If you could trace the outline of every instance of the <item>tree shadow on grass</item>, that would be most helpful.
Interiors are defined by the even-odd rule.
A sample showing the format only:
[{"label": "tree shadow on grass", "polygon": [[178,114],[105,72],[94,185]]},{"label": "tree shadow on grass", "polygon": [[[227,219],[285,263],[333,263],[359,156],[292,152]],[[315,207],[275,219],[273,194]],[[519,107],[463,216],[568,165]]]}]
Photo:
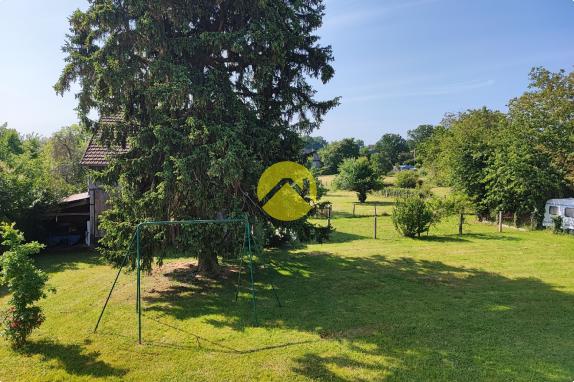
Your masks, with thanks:
[{"label": "tree shadow on grass", "polygon": [[145,341],[146,345],[180,349],[193,349],[200,348],[214,352],[229,354],[236,354],[240,355],[254,353],[271,350],[288,348],[289,347],[317,342],[319,340],[304,340],[259,347],[253,348],[236,348],[226,345],[220,341],[217,342],[196,334],[188,330],[183,329],[154,316],[149,316],[145,315],[145,318],[160,326],[168,327],[180,333],[188,339],[194,340],[196,344],[188,345],[178,343],[174,343],[153,341]]},{"label": "tree shadow on grass", "polygon": [[[339,211],[333,213],[333,219],[339,218],[346,219],[355,219],[371,217],[371,218],[375,216],[374,211],[375,210],[371,211],[367,212],[369,213],[362,211],[356,211],[355,215],[354,216],[351,212]],[[378,210],[377,215],[379,218],[383,217],[387,217],[391,216],[391,214],[385,211],[379,211]]]},{"label": "tree shadow on grass", "polygon": [[457,243],[469,242],[469,240],[464,237],[465,236],[461,237],[460,236],[451,234],[437,236],[439,235],[428,235],[424,234],[420,236],[422,237],[413,238],[413,240],[418,240],[422,242],[427,242],[448,243],[452,242],[455,243],[459,242]]},{"label": "tree shadow on grass", "polygon": [[451,242],[455,243],[459,243],[483,240],[490,241],[520,241],[523,239],[512,236],[510,236],[498,233],[463,233],[462,237],[456,234],[432,235],[428,235],[424,234],[419,238],[414,238],[415,240],[419,240],[423,242],[428,242],[447,243]]},{"label": "tree shadow on grass", "polygon": [[[378,255],[370,258],[337,259],[327,256],[328,268],[340,268],[339,274],[349,273],[347,282],[341,282],[329,296],[338,305],[331,309],[332,320],[319,320],[319,332],[323,338],[335,339],[347,343],[353,356],[326,356],[311,353],[297,359],[296,372],[311,378],[339,380],[357,380],[352,371],[358,369],[375,377],[381,375],[372,369],[372,364],[355,360],[361,355],[381,356],[393,361],[380,366],[391,379],[422,380],[566,380],[574,373],[574,341],[569,340],[574,333],[574,325],[565,317],[574,314],[574,296],[560,292],[535,278],[512,279],[473,268],[455,267],[436,261],[415,260],[410,258],[390,259]],[[346,378],[331,370],[344,369],[350,371]],[[317,276],[326,280],[332,279],[327,273],[321,272]],[[325,317],[317,311],[313,317]]]},{"label": "tree shadow on grass", "polygon": [[[262,327],[291,329],[316,334],[325,341],[337,341],[342,349],[337,356],[317,350],[296,358],[292,371],[308,378],[338,380],[379,379],[422,380],[529,380],[552,381],[567,380],[574,375],[574,322],[570,319],[574,314],[574,296],[560,291],[535,278],[509,278],[479,269],[454,266],[437,261],[418,260],[410,258],[390,258],[379,255],[367,257],[340,257],[325,252],[293,253],[278,251],[273,254],[273,261],[279,270],[258,268],[256,273],[259,323]],[[208,314],[222,315],[224,319],[210,319],[207,323],[240,331],[249,325],[250,310],[249,295],[244,293],[241,304],[233,304],[234,283],[229,281],[198,295],[189,290],[181,295],[155,296],[146,299],[146,310],[171,316],[183,320]],[[273,281],[278,286],[283,308],[275,307],[269,284]]]},{"label": "tree shadow on grass", "polygon": [[[328,243],[342,243],[360,240],[364,239],[371,238],[366,236],[354,234],[346,232],[341,232],[336,230],[331,233],[331,234],[329,238]],[[303,248],[305,247],[304,245]]]},{"label": "tree shadow on grass", "polygon": [[55,252],[47,251],[35,257],[37,266],[47,273],[57,273],[65,271],[78,269],[82,264],[89,265],[100,265],[105,263],[98,253],[90,249],[83,248],[79,249],[74,249],[67,251],[59,251]]},{"label": "tree shadow on grass", "polygon": [[513,236],[509,236],[503,233],[469,233],[462,236],[473,240],[477,240],[500,241],[521,241],[524,239],[517,237]]},{"label": "tree shadow on grass", "polygon": [[97,352],[86,352],[82,346],[75,344],[70,344],[64,345],[49,341],[40,341],[28,344],[24,351],[27,355],[40,355],[45,363],[54,359],[59,363],[58,367],[62,367],[67,373],[77,376],[104,377],[121,377],[128,373],[126,369],[116,368],[98,359],[101,353]]}]

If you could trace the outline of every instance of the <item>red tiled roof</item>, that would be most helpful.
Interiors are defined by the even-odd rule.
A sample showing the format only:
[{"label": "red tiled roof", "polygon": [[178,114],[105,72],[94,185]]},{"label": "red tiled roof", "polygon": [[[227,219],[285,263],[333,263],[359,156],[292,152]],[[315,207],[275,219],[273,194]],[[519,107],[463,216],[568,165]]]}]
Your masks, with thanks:
[{"label": "red tiled roof", "polygon": [[[80,163],[85,166],[90,167],[95,167],[99,168],[107,166],[109,163],[109,158],[115,155],[123,154],[129,151],[128,147],[124,148],[117,146],[108,147],[99,143],[100,135],[96,132],[92,137]],[[119,116],[105,116],[100,118],[100,124],[113,124],[122,122],[122,118]]]}]

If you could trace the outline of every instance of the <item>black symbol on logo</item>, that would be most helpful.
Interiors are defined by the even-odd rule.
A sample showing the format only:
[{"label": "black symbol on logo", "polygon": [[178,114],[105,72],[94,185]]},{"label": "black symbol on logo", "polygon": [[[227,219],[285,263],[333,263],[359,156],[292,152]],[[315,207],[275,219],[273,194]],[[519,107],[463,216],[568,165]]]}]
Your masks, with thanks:
[{"label": "black symbol on logo", "polygon": [[293,179],[289,178],[283,178],[269,191],[261,201],[261,205],[264,205],[270,200],[282,189],[284,185],[288,184],[301,198],[308,202],[309,200],[308,196],[310,188],[310,183],[308,179],[303,179],[303,188],[300,187]]}]

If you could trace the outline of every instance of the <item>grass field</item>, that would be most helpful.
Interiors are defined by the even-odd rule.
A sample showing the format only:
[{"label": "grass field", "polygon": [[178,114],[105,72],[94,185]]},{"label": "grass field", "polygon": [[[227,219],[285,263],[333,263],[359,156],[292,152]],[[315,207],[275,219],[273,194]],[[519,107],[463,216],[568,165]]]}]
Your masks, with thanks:
[{"label": "grass field", "polygon": [[[180,269],[193,260],[174,259],[150,276],[144,277],[143,345],[137,345],[134,274],[123,274],[98,334],[91,333],[115,272],[90,252],[42,255],[38,263],[50,276],[50,284],[58,290],[41,303],[48,320],[31,336],[30,345],[23,353],[13,353],[4,341],[0,340],[0,381],[127,380],[131,381],[310,380],[354,381],[572,381],[574,377],[574,237],[507,229],[500,235],[493,226],[470,221],[462,238],[456,237],[456,221],[443,222],[422,240],[403,239],[395,233],[389,216],[378,218],[378,240],[373,239],[372,205],[357,207],[357,217],[351,216],[354,194],[337,191],[325,197],[334,203],[336,232],[330,242],[270,252],[274,268],[258,266],[257,275],[259,327],[253,327],[248,292],[244,290],[238,303],[234,303],[234,267],[221,282],[191,279]],[[284,307],[276,307],[269,282],[276,283]],[[378,211],[391,212],[392,200],[379,199]],[[9,296],[0,290],[0,304],[4,305]]]}]

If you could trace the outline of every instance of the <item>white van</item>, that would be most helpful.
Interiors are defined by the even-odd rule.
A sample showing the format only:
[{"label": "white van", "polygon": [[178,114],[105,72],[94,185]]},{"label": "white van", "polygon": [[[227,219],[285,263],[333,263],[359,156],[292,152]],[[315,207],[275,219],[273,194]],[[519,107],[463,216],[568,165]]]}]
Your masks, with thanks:
[{"label": "white van", "polygon": [[543,225],[545,227],[553,227],[553,217],[558,216],[562,216],[563,220],[562,228],[565,230],[574,231],[574,198],[568,198],[566,199],[549,199],[546,203],[544,214]]}]

